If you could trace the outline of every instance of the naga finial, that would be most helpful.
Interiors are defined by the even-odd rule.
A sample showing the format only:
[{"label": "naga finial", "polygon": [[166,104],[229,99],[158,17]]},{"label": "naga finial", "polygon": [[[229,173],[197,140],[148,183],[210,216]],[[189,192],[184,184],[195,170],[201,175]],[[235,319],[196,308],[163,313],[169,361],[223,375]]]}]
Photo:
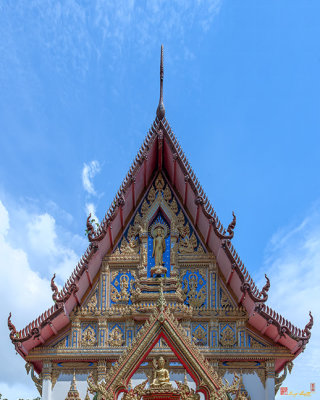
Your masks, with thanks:
[{"label": "naga finial", "polygon": [[86,231],[88,238],[89,242],[92,242],[95,231],[91,221],[92,220],[91,213],[90,213],[87,219],[86,225],[87,227]]},{"label": "naga finial", "polygon": [[161,120],[164,118],[165,114],[165,109],[163,101],[163,79],[164,75],[163,60],[163,45],[161,45],[161,49],[160,68],[160,94],[159,103],[157,109],[157,113],[156,113],[159,120]]},{"label": "naga finial", "polygon": [[56,276],[55,272],[51,280],[51,289],[53,293],[52,296],[52,298],[54,301],[56,303],[58,295],[58,288],[54,281]]},{"label": "naga finial", "polygon": [[8,327],[10,331],[10,332],[9,336],[12,341],[15,337],[16,339],[17,333],[16,329],[14,325],[11,321],[11,313],[10,311],[8,318]]},{"label": "naga finial", "polygon": [[268,294],[267,294],[270,288],[270,281],[267,275],[265,274],[266,283],[262,289],[261,293],[263,297],[263,299],[265,302],[268,298]]},{"label": "naga finial", "polygon": [[232,211],[233,219],[231,223],[229,225],[227,229],[228,234],[229,232],[230,237],[233,237],[234,235],[234,229],[236,225],[236,216],[234,212],[235,211]]},{"label": "naga finial", "polygon": [[59,291],[57,286],[54,281],[56,276],[55,272],[52,277],[51,282],[52,298],[56,306],[56,307],[60,308],[63,303],[63,299],[59,296]]},{"label": "naga finial", "polygon": [[313,317],[311,311],[309,311],[310,320],[309,321],[306,325],[304,329],[305,334],[310,338],[311,336],[311,330],[313,326]]}]

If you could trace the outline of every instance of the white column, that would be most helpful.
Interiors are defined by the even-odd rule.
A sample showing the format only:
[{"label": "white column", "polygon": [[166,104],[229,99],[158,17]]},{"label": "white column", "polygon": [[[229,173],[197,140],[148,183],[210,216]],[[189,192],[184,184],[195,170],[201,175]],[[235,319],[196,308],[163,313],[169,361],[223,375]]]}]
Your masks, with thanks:
[{"label": "white column", "polygon": [[266,377],[265,396],[265,400],[274,400],[275,398],[275,365],[274,361],[266,361]]},{"label": "white column", "polygon": [[42,374],[42,400],[51,400],[52,398],[52,384],[51,377],[52,365],[50,361],[44,361],[43,365]]}]

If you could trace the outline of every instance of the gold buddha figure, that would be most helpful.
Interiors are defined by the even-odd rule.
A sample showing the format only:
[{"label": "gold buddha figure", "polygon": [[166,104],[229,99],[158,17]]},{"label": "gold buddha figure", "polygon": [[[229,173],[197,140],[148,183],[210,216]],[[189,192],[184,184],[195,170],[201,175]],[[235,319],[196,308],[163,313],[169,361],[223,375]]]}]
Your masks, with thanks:
[{"label": "gold buddha figure", "polygon": [[158,226],[155,231],[153,242],[153,251],[152,255],[155,259],[155,266],[161,266],[164,264],[163,259],[163,253],[165,252],[166,246],[164,236],[164,229],[160,226]]},{"label": "gold buddha figure", "polygon": [[154,369],[152,385],[151,383],[150,388],[172,388],[171,384],[169,383],[170,379],[169,372],[165,367],[164,369],[165,363],[164,357],[160,357],[157,362],[154,358],[153,363]]}]

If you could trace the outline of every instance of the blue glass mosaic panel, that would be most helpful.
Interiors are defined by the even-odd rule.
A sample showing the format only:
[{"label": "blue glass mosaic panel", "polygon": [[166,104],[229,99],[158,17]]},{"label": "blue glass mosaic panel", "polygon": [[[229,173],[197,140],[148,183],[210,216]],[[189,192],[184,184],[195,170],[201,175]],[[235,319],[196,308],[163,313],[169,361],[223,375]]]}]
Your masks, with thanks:
[{"label": "blue glass mosaic panel", "polygon": [[[205,294],[204,302],[202,302],[199,306],[207,306],[207,286],[206,288],[207,280],[206,273],[202,273],[198,270],[188,270],[183,274],[182,279],[182,291],[186,294],[185,304],[188,305],[199,298],[200,292]],[[192,301],[191,299],[192,296]],[[193,305],[195,304],[190,304]]]},{"label": "blue glass mosaic panel", "polygon": [[208,344],[208,334],[207,336],[208,328],[208,324],[206,323],[192,323],[192,338],[194,343],[200,346],[207,346]]},{"label": "blue glass mosaic panel", "polygon": [[[120,302],[124,302],[128,304],[132,304],[131,297],[131,291],[133,287],[135,281],[134,277],[130,271],[125,271],[127,272],[119,272],[114,278],[111,282],[110,299],[110,303],[112,304],[116,304]],[[114,301],[112,300],[111,293],[115,291],[117,294],[117,298],[120,300]]]}]

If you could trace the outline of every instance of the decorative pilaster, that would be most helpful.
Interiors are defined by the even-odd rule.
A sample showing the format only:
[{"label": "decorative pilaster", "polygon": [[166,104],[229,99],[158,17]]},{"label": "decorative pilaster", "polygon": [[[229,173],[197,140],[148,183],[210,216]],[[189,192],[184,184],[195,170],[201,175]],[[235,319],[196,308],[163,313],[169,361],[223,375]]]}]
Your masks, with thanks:
[{"label": "decorative pilaster", "polygon": [[219,325],[218,321],[214,320],[211,320],[209,323],[209,346],[214,348],[217,347],[218,347],[218,339]]},{"label": "decorative pilaster", "polygon": [[210,297],[208,300],[208,306],[213,309],[217,307],[216,300],[216,290],[217,292],[216,283],[216,265],[215,261],[211,263],[210,264],[208,270],[209,275],[208,290],[209,295],[210,293]]},{"label": "decorative pilaster", "polygon": [[[147,273],[148,257],[148,234],[147,230],[144,230],[144,231],[140,233],[139,237],[141,244],[140,250],[141,249],[140,253],[140,257],[141,257],[140,261],[142,268],[143,275],[146,275]],[[148,228],[146,227],[145,227],[146,229]]]},{"label": "decorative pilaster", "polygon": [[238,346],[241,347],[245,347],[246,345],[245,328],[245,321],[243,320],[238,320],[237,322],[236,320],[236,324],[238,339]]},{"label": "decorative pilaster", "polygon": [[103,265],[102,272],[100,278],[100,291],[101,291],[100,295],[100,299],[101,309],[104,310],[110,306],[110,300],[109,296],[107,296],[108,292],[107,289],[110,285],[110,272],[109,265],[107,261],[104,261],[102,265]]},{"label": "decorative pilaster", "polygon": [[78,347],[80,346],[81,338],[81,327],[80,320],[77,318],[75,318],[72,322],[72,347]]},{"label": "decorative pilaster", "polygon": [[105,347],[107,342],[107,321],[105,320],[99,320],[98,323],[98,346],[101,347]]},{"label": "decorative pilaster", "polygon": [[274,400],[275,396],[275,364],[274,360],[269,360],[267,361],[266,362],[266,377],[265,396],[265,400]]},{"label": "decorative pilaster", "polygon": [[170,247],[171,245],[170,254],[170,264],[172,267],[172,273],[175,277],[176,276],[178,275],[178,271],[176,270],[177,258],[178,247],[177,243],[179,235],[178,231],[175,228],[175,223],[174,219],[171,223],[171,230],[170,237],[171,235],[171,240]]},{"label": "decorative pilaster", "polygon": [[52,382],[51,377],[52,369],[52,365],[51,361],[46,360],[43,364],[42,373],[42,379],[43,377],[42,386],[42,400],[51,400],[52,388]]},{"label": "decorative pilaster", "polygon": [[97,382],[99,382],[106,378],[106,370],[107,364],[105,360],[99,360],[97,364]]},{"label": "decorative pilaster", "polygon": [[127,320],[125,324],[126,338],[126,344],[128,347],[131,343],[133,339],[134,335],[134,321],[132,320]]}]

